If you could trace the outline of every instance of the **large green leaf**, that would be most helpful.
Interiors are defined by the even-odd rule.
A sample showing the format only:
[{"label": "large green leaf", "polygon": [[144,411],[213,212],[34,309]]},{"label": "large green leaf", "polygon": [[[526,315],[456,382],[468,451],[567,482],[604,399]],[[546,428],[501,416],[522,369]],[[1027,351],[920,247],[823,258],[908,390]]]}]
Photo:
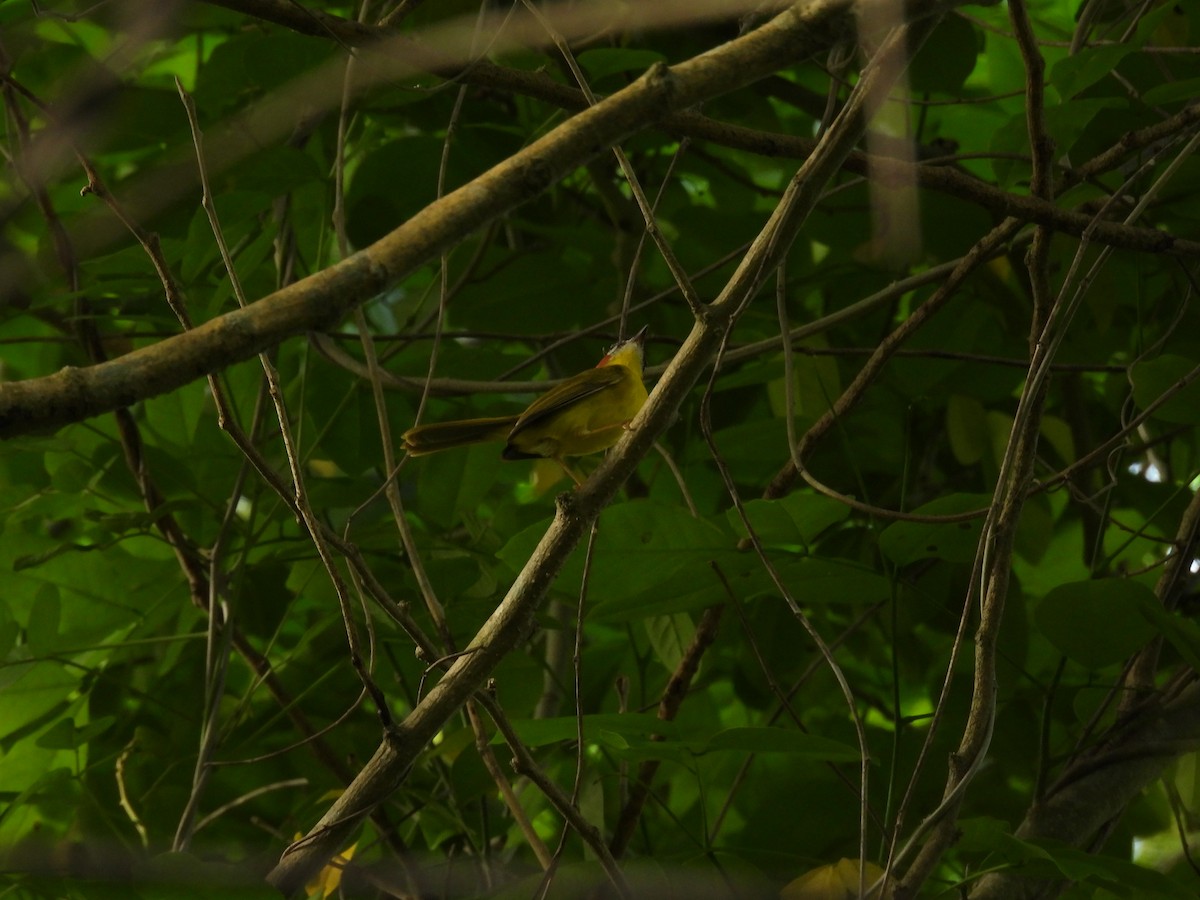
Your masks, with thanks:
[{"label": "large green leaf", "polygon": [[[846,518],[851,512],[846,504],[821,494],[796,492],[778,500],[750,500],[745,505],[745,513],[758,538],[767,546],[787,545],[806,546],[829,528]],[[736,510],[727,511],[728,524],[740,538],[747,535],[745,525]]]},{"label": "large green leaf", "polygon": [[[598,604],[588,618],[604,622],[622,621],[634,615],[660,615],[700,609],[730,601],[730,591],[741,601],[781,602],[779,588],[770,572],[753,553],[724,550],[701,565],[688,566],[672,576],[669,591],[652,585]],[[786,554],[773,558],[773,567],[785,590],[803,607],[834,605],[870,605],[892,596],[888,579],[865,567],[844,560],[803,557]]]},{"label": "large green leaf", "polygon": [[1049,71],[1049,82],[1056,88],[1061,99],[1068,100],[1102,79],[1108,78],[1117,65],[1130,53],[1135,51],[1135,47],[1125,44],[1084,47],[1081,51],[1058,61]]},{"label": "large green leaf", "polygon": [[[1167,611],[1149,594],[1187,521],[1200,464],[1194,384],[1131,432],[1133,417],[1198,369],[1200,321],[1191,284],[1200,164],[1184,156],[1200,61],[1186,3],[1095,10],[1089,33],[1074,4],[1037,4],[1030,14],[1045,72],[1055,191],[1032,200],[1026,62],[1003,4],[941,20],[871,123],[873,140],[825,182],[793,179],[862,76],[875,36],[850,54],[819,45],[845,23],[839,7],[806,7],[818,44],[776,70],[677,110],[675,103],[741,41],[741,61],[793,18],[635,23],[613,32],[574,3],[544,7],[604,103],[587,112],[556,44],[526,10],[452,0],[421,4],[316,4],[286,26],[245,4],[180,4],[166,31],[86,0],[0,4],[6,74],[0,258],[0,429],[14,397],[87,418],[0,442],[0,848],[15,867],[72,859],[71,878],[6,871],[20,897],[189,896],[262,891],[261,871],[319,819],[380,746],[382,704],[401,748],[411,711],[440,716],[428,745],[346,843],[345,892],[360,873],[389,872],[469,896],[531,895],[520,876],[545,862],[501,788],[466,707],[440,703],[488,690],[531,748],[540,772],[506,778],[540,842],[561,851],[552,893],[590,896],[606,879],[538,786],[555,781],[607,835],[639,780],[639,761],[660,760],[625,859],[656,860],[652,890],[622,861],[637,894],[696,893],[690,878],[753,896],[859,852],[858,745],[842,691],[804,624],[832,647],[864,723],[876,799],[908,789],[914,809],[934,809],[972,697],[969,678],[940,700],[959,629],[976,625],[971,579],[981,523],[890,521],[811,491],[791,470],[785,422],[794,421],[808,470],[823,483],[882,508],[938,515],[988,506],[1038,342],[1028,225],[987,260],[979,243],[1007,216],[1053,224],[1047,304],[1085,289],[1049,360],[1037,453],[1011,558],[986,557],[1013,574],[996,648],[1003,707],[963,831],[927,892],[969,893],[975,875],[998,869],[1075,882],[1070,896],[1171,897],[1164,876],[1196,892],[1188,864],[1163,852],[1164,878],[1129,865],[1133,841],[1176,832],[1163,792],[1147,790],[1115,827],[1105,857],[1010,836],[1037,800],[1039,728],[1055,754],[1085,742],[1120,743],[1102,713],[1118,665],[1147,640],[1164,643],[1150,684],[1167,685],[1200,663],[1191,588]],[[527,462],[505,462],[492,444],[391,464],[382,448],[415,422],[519,411],[532,395],[472,382],[558,378],[594,365],[617,332],[650,325],[651,385],[687,368],[699,381],[670,388],[673,420],[603,514],[580,609],[584,546],[487,674],[462,692],[445,682],[528,560],[557,506]],[[777,268],[748,268],[745,253],[796,187],[816,198]],[[249,304],[238,307],[201,195],[196,154],[174,78],[194,90],[214,207]],[[722,348],[682,293],[727,298],[735,271],[746,294]],[[355,319],[329,317],[360,301],[382,371],[383,425]],[[787,410],[782,329],[801,329]],[[262,349],[279,374],[287,420],[280,423],[259,358]],[[1170,777],[1185,807],[1198,796],[1186,754]],[[619,143],[651,208],[654,230],[611,149]],[[174,368],[172,379],[118,378],[147,359]],[[660,60],[673,68],[663,85],[623,88]],[[174,840],[195,810],[189,854],[155,855]],[[910,236],[915,254],[893,269],[884,242]],[[129,878],[97,883],[78,848]],[[902,166],[878,164],[910,146],[917,158],[909,185]],[[215,374],[230,416],[222,421],[205,373]],[[390,9],[388,42],[363,40]],[[746,550],[740,504],[762,545]],[[187,336],[168,300],[184,306],[196,332]],[[1079,233],[1096,215],[1126,226]],[[307,340],[314,317],[337,344]],[[431,379],[428,394],[385,373]],[[829,429],[807,431],[841,396]],[[92,414],[105,394],[128,412]],[[871,828],[896,830],[883,802]]]},{"label": "large green leaf", "polygon": [[638,74],[655,63],[664,61],[664,57],[656,51],[642,49],[619,47],[604,47],[586,50],[578,55],[578,62],[592,78],[599,79],[611,74],[633,71]]},{"label": "large green leaf", "polygon": [[[604,733],[647,737],[652,734],[671,736],[677,731],[674,723],[658,719],[656,715],[645,713],[627,713],[623,714],[590,714],[583,717],[582,727],[586,738]],[[513,719],[510,723],[518,736],[526,744],[535,747],[562,741],[575,741],[581,724],[575,716],[544,719]],[[492,738],[493,743],[503,743],[503,736],[498,734]]]},{"label": "large green leaf", "polygon": [[[588,590],[589,602],[602,606],[671,582],[686,569],[706,569],[709,561],[728,550],[733,541],[729,535],[707,521],[692,517],[685,509],[651,501],[629,501],[608,508],[601,516],[592,555]],[[545,531],[546,523],[539,523],[514,536],[498,553],[499,558],[515,573],[526,563]],[[578,594],[584,562],[584,548],[580,547],[571,555],[555,587],[571,595]]]},{"label": "large green leaf", "polygon": [[1089,668],[1100,668],[1121,661],[1151,638],[1155,631],[1143,611],[1157,602],[1149,589],[1135,581],[1109,578],[1060,585],[1049,592],[1036,607],[1034,620],[1038,628],[1063,654]]},{"label": "large green leaf", "polygon": [[1131,371],[1134,398],[1140,408],[1145,409],[1169,391],[1173,396],[1155,411],[1154,417],[1166,422],[1193,424],[1200,422],[1200,380],[1197,376],[1197,364],[1194,359],[1171,354],[1165,354],[1156,358],[1135,364]]},{"label": "large green leaf", "polygon": [[[960,563],[970,563],[974,558],[984,518],[980,515],[965,520],[945,523],[931,523],[915,521],[897,521],[888,526],[879,537],[880,548],[895,564],[906,565],[920,559],[933,558]],[[978,510],[985,510],[992,500],[989,496],[977,494],[958,494],[940,498],[913,510],[914,516],[948,516]]]},{"label": "large green leaf", "polygon": [[706,742],[701,752],[734,751],[748,753],[786,753],[812,760],[854,762],[860,759],[860,752],[853,747],[820,736],[782,728],[744,727],[729,729],[716,733]]},{"label": "large green leaf", "polygon": [[950,15],[943,18],[925,41],[910,63],[908,73],[910,88],[914,93],[931,93],[956,94],[975,68],[978,55],[983,42],[981,32],[964,17]]}]

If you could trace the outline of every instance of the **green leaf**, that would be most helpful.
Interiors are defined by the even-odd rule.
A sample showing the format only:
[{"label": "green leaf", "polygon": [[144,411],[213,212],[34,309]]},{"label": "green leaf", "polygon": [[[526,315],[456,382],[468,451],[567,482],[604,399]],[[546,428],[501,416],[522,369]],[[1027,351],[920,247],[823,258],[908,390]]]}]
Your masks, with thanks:
[{"label": "green leaf", "polygon": [[666,62],[666,57],[655,51],[636,48],[606,47],[586,50],[579,54],[577,60],[585,72],[593,79],[598,80],[615,73],[630,71],[640,73],[658,62]]},{"label": "green leaf", "polygon": [[66,493],[77,493],[86,489],[95,475],[94,469],[84,460],[71,457],[63,459],[61,464],[52,469],[48,468],[51,475],[51,483],[56,490]]},{"label": "green leaf", "polygon": [[1057,88],[1060,98],[1069,101],[1082,91],[1104,78],[1108,77],[1116,68],[1118,63],[1131,53],[1136,52],[1136,48],[1125,43],[1103,46],[1085,46],[1076,54],[1064,57],[1052,66],[1049,73],[1049,83]]},{"label": "green leaf", "polygon": [[987,816],[959,819],[958,828],[961,834],[959,845],[965,850],[975,853],[1000,851],[1003,841],[1011,834],[1011,826],[1005,821]]},{"label": "green leaf", "polygon": [[[708,522],[691,516],[685,509],[653,501],[637,500],[611,506],[602,514],[592,556],[589,587],[589,603],[600,605],[668,583],[687,568],[706,569],[709,560],[729,549],[733,542],[729,535]],[[497,554],[515,573],[524,566],[547,529],[544,522],[533,525],[511,539]],[[558,589],[572,595],[578,595],[583,566],[584,548],[580,547],[572,554],[556,583]]]},{"label": "green leaf", "polygon": [[[602,733],[640,737],[647,737],[652,734],[672,735],[677,728],[673,722],[660,720],[656,715],[649,713],[626,713],[622,714],[589,714],[584,717],[583,724],[585,739],[594,739]],[[522,741],[533,748],[559,742],[576,740],[578,735],[578,722],[574,715],[541,719],[514,719],[509,722]],[[503,736],[497,733],[492,739],[492,743],[503,743]]]},{"label": "green leaf", "polygon": [[[721,581],[711,566],[687,566],[670,579],[670,590],[661,590],[658,585],[645,590],[635,590],[597,605],[588,617],[593,622],[622,622],[633,616],[663,614],[701,609],[729,601],[729,590],[742,601],[781,602],[775,581],[753,553],[728,550],[714,557],[728,585]],[[891,597],[891,585],[888,579],[861,565],[843,560],[793,556],[776,559],[774,564],[778,575],[793,597],[804,606],[841,604],[868,605]]]},{"label": "green leaf", "polygon": [[[807,422],[815,421],[828,410],[841,392],[841,381],[836,362],[832,357],[800,354],[794,358],[793,367],[792,412],[800,421]],[[772,409],[777,416],[784,417],[787,413],[786,379],[777,377],[767,384]]]},{"label": "green leaf", "polygon": [[[1059,879],[1064,877],[1088,885],[1094,890],[1106,882],[1105,876],[1112,870],[1105,858],[1047,839],[1033,840],[1021,839],[1012,835],[1005,824],[989,819],[967,825],[968,846],[979,844],[993,853],[989,860],[994,868],[1007,869],[1024,876],[1042,879]],[[1141,898],[1141,894],[1121,893],[1125,896]],[[1132,863],[1124,862],[1129,866],[1138,867]]]},{"label": "green leaf", "polygon": [[[631,849],[657,866],[648,895],[684,894],[729,872],[748,895],[806,869],[857,885],[858,806],[827,758],[858,766],[843,697],[794,611],[796,605],[834,648],[853,693],[867,703],[871,752],[887,782],[907,783],[951,654],[980,525],[883,521],[797,486],[780,498],[789,419],[801,431],[946,284],[945,276],[1006,215],[996,196],[1030,193],[1025,63],[1002,4],[940,20],[907,69],[912,104],[892,101],[872,125],[877,137],[916,141],[921,164],[917,217],[874,203],[878,156],[853,158],[826,184],[775,280],[746,300],[709,393],[702,382],[672,398],[674,419],[606,506],[582,599],[583,545],[536,610],[499,606],[556,512],[590,501],[564,481],[539,494],[529,462],[503,462],[495,444],[413,459],[394,472],[379,431],[432,421],[520,411],[529,393],[460,393],[455,382],[554,379],[593,367],[619,328],[650,324],[652,381],[695,349],[697,323],[607,147],[621,143],[701,301],[722,297],[831,111],[862,76],[866,56],[850,53],[834,73],[815,55],[693,106],[710,119],[665,129],[616,91],[662,59],[681,81],[761,37],[728,17],[693,26],[574,34],[585,76],[611,108],[578,115],[541,90],[574,88],[553,47],[490,42],[469,0],[418,4],[394,24],[399,53],[360,52],[317,26],[306,36],[245,11],[193,3],[140,44],[110,3],[0,3],[0,34],[12,69],[0,266],[0,429],[38,427],[5,411],[32,398],[78,418],[98,384],[128,410],[0,442],[0,848],[127,847],[137,857],[112,884],[20,872],[15,892],[33,897],[236,895],[221,865],[145,852],[135,824],[114,805],[114,766],[149,847],[169,847],[190,794],[205,709],[220,711],[221,769],[206,796],[196,853],[243,863],[263,856],[258,820],[280,825],[285,841],[326,812],[336,793],[303,745],[319,733],[323,758],[357,766],[378,740],[378,718],[364,706],[346,625],[398,725],[450,689],[441,665],[475,666],[468,648],[491,615],[500,625],[485,689],[522,721],[541,768],[563,786],[575,780],[576,699],[586,736],[578,802],[595,822],[612,821],[639,760],[663,760]],[[1117,458],[1102,445],[1200,361],[1200,313],[1177,255],[1128,245],[1105,254],[1047,380],[1037,478],[1095,457],[1070,487],[1028,496],[1016,535],[1010,600],[999,648],[1010,674],[990,751],[996,775],[974,783],[963,839],[947,847],[934,894],[968,894],[980,874],[1018,863],[1027,874],[1075,881],[1071,900],[1157,897],[1143,872],[1011,838],[1036,799],[1039,723],[1056,751],[1110,738],[1102,711],[1120,655],[1145,634],[1165,645],[1155,685],[1181,665],[1200,671],[1200,617],[1140,598],[1072,598],[1070,586],[1107,573],[1152,588],[1200,473],[1200,398],[1187,389]],[[804,460],[822,482],[889,507],[984,508],[1026,384],[1031,307],[1021,241],[974,269]],[[1062,208],[1094,213],[1111,197],[1141,196],[1171,167],[1145,228],[1182,240],[1200,232],[1200,159],[1176,159],[1184,144],[1127,142],[1200,94],[1195,10],[1174,4],[1108,9],[1075,55],[1060,40],[1077,29],[1077,3],[1036,3],[1032,22],[1048,72],[1046,116],[1062,172],[1107,163],[1060,198]],[[414,884],[447,876],[463,892],[531,895],[538,856],[501,805],[462,710],[443,709],[429,745],[397,782],[393,837],[411,848]],[[203,208],[195,151],[172,78],[195,88],[212,197],[251,306],[228,321],[235,300]],[[76,143],[132,221],[156,235],[197,331],[182,335],[150,256],[70,157]],[[288,454],[255,351],[266,349],[279,372],[309,508],[331,537],[321,548],[292,512]],[[1147,791],[1115,827],[1110,850],[1119,861],[1175,825],[1163,791]],[[725,612],[672,724],[654,715],[706,609]],[[932,809],[970,691],[952,695],[913,802]],[[354,320],[333,317],[361,308],[385,372],[434,379],[429,394],[387,383],[380,417]],[[223,430],[191,346],[208,335],[233,418],[254,444],[253,462]],[[606,880],[579,840],[562,851],[562,896],[587,896]],[[1050,273],[1090,272],[1102,248],[1062,230],[1050,246]],[[893,272],[871,242],[900,228],[921,241],[915,264]],[[779,301],[790,326],[809,329],[785,392]],[[553,844],[562,824],[543,798],[523,794],[534,830]],[[369,868],[390,855],[370,823],[346,839]],[[776,721],[775,686],[794,687],[804,729]],[[418,656],[383,592],[440,646]],[[1187,807],[1200,795],[1187,754],[1168,777]],[[707,421],[748,517],[745,530],[702,426]],[[459,858],[490,849],[503,866],[489,884]],[[1064,656],[1052,639],[1071,647],[1062,703],[1042,702]],[[454,78],[464,65],[491,59],[504,81]],[[336,338],[341,354],[317,354],[304,331],[317,324]],[[141,361],[161,363],[163,378],[111,381]],[[723,852],[676,868],[698,836]],[[747,528],[762,538],[765,557],[738,549]],[[1154,453],[1160,483],[1128,469]],[[352,4],[291,4],[352,18]],[[343,610],[327,564],[344,579],[351,607]],[[109,364],[100,362],[83,326],[95,326]],[[571,655],[581,598],[580,667]],[[1177,856],[1170,876],[1193,887]],[[145,477],[160,498],[147,513]]]},{"label": "green leaf", "polygon": [[1181,884],[1163,874],[1138,865],[1128,860],[1100,854],[1089,853],[1076,847],[1046,839],[1026,840],[1011,838],[1011,842],[1022,844],[1031,859],[1048,862],[1066,879],[1116,891],[1118,895],[1145,900],[1192,900],[1195,896],[1194,885]]},{"label": "green leaf", "polygon": [[71,719],[67,718],[57,719],[52,726],[37,737],[35,744],[40,748],[52,750],[74,750],[77,746],[76,729]]},{"label": "green leaf", "polygon": [[229,178],[232,188],[263,192],[273,195],[284,195],[324,176],[312,154],[287,146],[268,148],[240,162],[235,170],[230,171]]},{"label": "green leaf", "polygon": [[[8,753],[26,737],[51,724],[56,719],[68,715],[70,711],[69,698],[78,690],[79,678],[63,671],[59,666],[42,662],[17,663],[2,670],[6,682],[4,686],[5,702],[0,739],[0,748]],[[12,784],[20,769],[13,767],[0,774],[0,789]]]},{"label": "green leaf", "polygon": [[1139,610],[1160,634],[1164,636],[1187,663],[1200,673],[1200,624],[1167,611],[1157,602],[1148,602],[1139,604]]},{"label": "green leaf", "polygon": [[957,94],[974,70],[983,41],[981,33],[976,26],[963,17],[950,15],[942,19],[911,61],[908,72],[910,90],[915,93],[930,93]]},{"label": "green leaf", "polygon": [[[1048,105],[1045,111],[1046,132],[1055,144],[1055,153],[1069,154],[1077,141],[1102,113],[1111,109],[1124,110],[1127,102],[1122,98],[1073,99],[1072,102]],[[998,154],[1028,155],[1028,128],[1024,109],[1013,113],[1009,120],[995,129],[992,134],[991,150]],[[1026,161],[1000,158],[993,162],[993,168],[998,179],[1008,186],[1029,177],[1029,165]]]},{"label": "green leaf", "polygon": [[[19,624],[5,616],[6,610],[2,610],[0,614],[0,659],[10,659],[21,631]],[[3,674],[0,674],[0,689],[5,682]]]},{"label": "green leaf", "polygon": [[675,672],[695,634],[695,627],[690,616],[685,613],[675,613],[667,615],[645,617],[644,624],[649,639],[658,660],[668,672]]},{"label": "green leaf", "polygon": [[[443,139],[439,135],[411,131],[388,141],[372,142],[370,150],[351,174],[346,193],[347,219],[351,238],[359,247],[378,239],[417,213],[436,198],[442,165]],[[474,128],[470,143],[458,142],[446,160],[445,183],[448,188],[458,187],[503,155],[498,145],[506,143],[491,132],[485,134]]]},{"label": "green leaf", "polygon": [[170,141],[183,135],[188,128],[186,116],[178,95],[177,91],[145,87],[139,88],[126,85],[122,91],[116,109],[112,111],[114,115],[110,150],[141,151],[147,143],[153,144]]},{"label": "green leaf", "polygon": [[96,720],[80,728],[70,717],[58,719],[53,725],[39,736],[34,743],[37,747],[52,750],[77,750],[85,747],[94,738],[104,733],[116,720],[111,715]]},{"label": "green leaf", "polygon": [[202,416],[211,409],[211,398],[205,381],[196,381],[170,393],[147,400],[145,404],[146,425],[164,439],[181,448],[189,445],[193,442],[198,424]]},{"label": "green leaf", "polygon": [[949,399],[946,409],[946,422],[951,449],[959,463],[966,465],[975,464],[982,459],[989,445],[985,408],[976,398],[954,393]]},{"label": "green leaf", "polygon": [[1069,153],[1083,133],[1104,111],[1112,109],[1123,110],[1128,106],[1125,98],[1097,98],[1084,100],[1076,99],[1068,103],[1047,106],[1045,110],[1046,131],[1055,144],[1056,152]]},{"label": "green leaf", "polygon": [[[626,729],[609,735],[613,749],[619,750],[622,758],[633,760],[668,759],[683,763],[695,757],[718,753],[786,754],[792,757],[815,762],[857,762],[861,757],[857,749],[841,742],[821,736],[783,728],[761,727],[736,727],[719,731],[707,737],[673,737],[656,724],[652,729],[639,733]],[[665,740],[649,740],[650,733],[668,734]]]},{"label": "green leaf", "polygon": [[1193,100],[1200,92],[1200,78],[1192,78],[1179,81],[1169,82],[1152,87],[1142,95],[1142,101],[1149,106],[1168,105]]},{"label": "green leaf", "polygon": [[[807,546],[827,529],[848,517],[850,511],[846,504],[823,495],[810,492],[794,492],[778,500],[753,499],[743,504],[748,520],[761,541],[768,546]],[[749,535],[736,510],[731,508],[726,513],[727,522],[739,539]]]},{"label": "green leaf", "polygon": [[[920,559],[933,558],[960,563],[969,563],[973,561],[982,527],[983,515],[968,520],[943,524],[935,524],[907,521],[898,521],[891,524],[879,536],[880,551],[898,565],[906,565]],[[942,516],[984,509],[991,503],[991,496],[979,494],[953,494],[930,502],[912,512],[924,516]]]},{"label": "green leaf", "polygon": [[1173,390],[1181,383],[1187,381],[1186,385],[1154,412],[1153,417],[1162,421],[1183,424],[1195,424],[1200,421],[1200,373],[1194,359],[1168,354],[1164,354],[1154,359],[1136,364],[1131,369],[1130,375],[1133,385],[1133,397],[1139,408],[1144,410],[1169,390]]},{"label": "green leaf", "polygon": [[36,655],[53,655],[59,647],[59,627],[61,616],[61,603],[58,591],[53,585],[46,584],[39,588],[30,611],[27,626],[27,639],[32,653]]},{"label": "green leaf", "polygon": [[739,727],[724,730],[715,734],[704,744],[702,752],[734,751],[746,753],[784,753],[816,761],[845,762],[857,762],[862,757],[858,749],[831,739],[790,729],[763,727]]},{"label": "green leaf", "polygon": [[1043,634],[1066,656],[1092,670],[1123,661],[1156,633],[1144,610],[1158,603],[1152,591],[1137,581],[1111,578],[1063,584],[1051,590],[1036,607],[1034,621]]},{"label": "green leaf", "polygon": [[1042,438],[1057,454],[1062,462],[1069,464],[1075,461],[1076,457],[1074,442],[1074,436],[1068,423],[1059,417],[1047,414],[1042,417],[1040,432]]},{"label": "green leaf", "polygon": [[[591,261],[569,258],[557,259],[553,267],[547,268],[545,259],[535,253],[512,258],[484,284],[466,286],[456,301],[461,318],[473,327],[483,329],[502,329],[520,334],[539,334],[547,330],[569,330],[601,310],[608,297],[606,286],[592,276]],[[586,362],[578,363],[575,368],[593,365],[603,352],[599,349]],[[549,298],[570,297],[571,303],[547,302]]]}]

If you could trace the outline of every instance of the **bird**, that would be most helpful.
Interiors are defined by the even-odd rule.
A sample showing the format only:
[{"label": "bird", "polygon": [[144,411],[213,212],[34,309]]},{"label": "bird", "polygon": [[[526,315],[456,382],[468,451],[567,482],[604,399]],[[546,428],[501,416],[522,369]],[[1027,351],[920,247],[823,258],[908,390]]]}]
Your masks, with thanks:
[{"label": "bird", "polygon": [[611,347],[596,366],[565,379],[530,404],[522,413],[506,416],[466,419],[418,425],[402,433],[403,448],[414,457],[481,442],[505,441],[501,456],[507,460],[545,458],[553,460],[579,485],[582,478],[565,462],[565,458],[598,453],[614,445],[649,396],[643,380],[646,326],[634,336]]}]

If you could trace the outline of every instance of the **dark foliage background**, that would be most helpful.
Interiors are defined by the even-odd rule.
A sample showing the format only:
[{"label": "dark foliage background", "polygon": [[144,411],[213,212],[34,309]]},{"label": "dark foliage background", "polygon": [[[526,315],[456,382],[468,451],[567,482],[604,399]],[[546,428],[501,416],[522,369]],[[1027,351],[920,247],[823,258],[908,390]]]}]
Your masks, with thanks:
[{"label": "dark foliage background", "polygon": [[[480,703],[453,715],[310,891],[370,896],[533,896],[553,855],[552,894],[573,897],[606,880],[645,894],[771,895],[848,897],[888,870],[895,896],[1195,897],[1197,820],[1195,554],[1200,466],[1197,163],[1195,3],[1025,3],[946,10],[856,151],[845,159],[777,270],[736,319],[723,352],[555,582],[526,637],[492,672]],[[8,428],[0,452],[0,847],[10,897],[273,896],[261,880],[290,842],[309,831],[379,745],[381,723],[363,677],[402,723],[442,670],[401,625],[409,621],[447,655],[471,641],[526,564],[554,513],[555,467],[502,461],[494,445],[412,460],[395,471],[378,422],[395,438],[415,421],[507,413],[529,401],[528,385],[589,367],[619,335],[649,324],[651,379],[659,377],[693,327],[694,314],[646,227],[628,172],[652,203],[655,225],[703,302],[717,297],[870,58],[892,6],[857,4],[863,40],[840,40],[682,115],[649,121],[621,143],[629,173],[607,149],[497,218],[470,225],[336,325],[196,369],[167,394],[137,384],[119,412],[82,407],[63,428]],[[661,4],[659,25],[598,27],[616,3],[548,6],[560,43],[524,5],[448,3],[227,3],[0,4],[4,179],[0,186],[0,396],[71,366],[89,369],[228,314],[239,304],[202,198],[195,139],[176,79],[193,101],[213,207],[245,300],[253,302],[342,260],[544,136],[557,136],[586,105],[571,66],[599,98],[619,92],[656,63],[682,64],[763,24],[768,13]],[[545,784],[553,781],[595,833],[567,820]],[[1071,804],[1070,822],[1040,815],[1058,799]],[[413,40],[372,55],[383,32]]]}]

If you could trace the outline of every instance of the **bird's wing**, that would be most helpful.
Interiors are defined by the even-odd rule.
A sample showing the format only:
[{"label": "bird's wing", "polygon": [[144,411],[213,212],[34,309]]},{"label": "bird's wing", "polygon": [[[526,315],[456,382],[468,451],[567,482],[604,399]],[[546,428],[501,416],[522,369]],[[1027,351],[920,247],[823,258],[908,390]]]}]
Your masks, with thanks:
[{"label": "bird's wing", "polygon": [[587,370],[565,380],[534,401],[520,416],[512,430],[513,434],[544,421],[576,404],[583,399],[616,386],[631,375],[624,366],[611,365]]}]

